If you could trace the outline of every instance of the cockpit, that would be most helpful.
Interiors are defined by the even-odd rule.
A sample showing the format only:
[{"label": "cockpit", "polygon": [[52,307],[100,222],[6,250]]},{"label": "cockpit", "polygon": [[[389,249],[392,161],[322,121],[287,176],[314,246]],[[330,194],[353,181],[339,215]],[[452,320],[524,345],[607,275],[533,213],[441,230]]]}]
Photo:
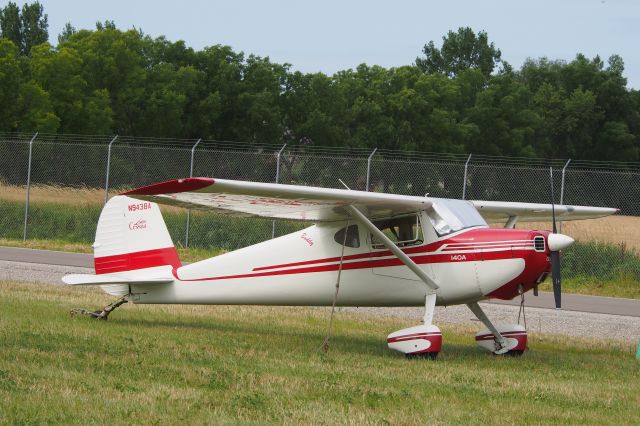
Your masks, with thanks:
[{"label": "cockpit", "polygon": [[[471,227],[488,227],[486,222],[471,203],[463,200],[432,198],[432,209],[419,213],[408,214],[380,220],[374,220],[373,224],[388,238],[399,247],[405,247],[417,245],[421,245],[425,242],[430,242],[440,237]],[[335,242],[349,247],[356,248],[360,247],[360,228],[355,224],[337,231],[334,236]],[[371,243],[372,248],[378,250],[386,250],[386,245],[371,234],[367,238]],[[433,231],[429,229],[427,220],[431,222]]]},{"label": "cockpit", "polygon": [[439,237],[467,228],[480,226],[487,227],[489,226],[472,204],[464,200],[433,198],[433,208],[426,213],[435,230]]}]

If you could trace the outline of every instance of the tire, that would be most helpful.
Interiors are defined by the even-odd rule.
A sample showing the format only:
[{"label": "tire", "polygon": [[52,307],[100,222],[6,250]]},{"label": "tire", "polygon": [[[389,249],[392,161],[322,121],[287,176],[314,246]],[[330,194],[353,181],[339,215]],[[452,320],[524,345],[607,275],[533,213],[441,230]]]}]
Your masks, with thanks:
[{"label": "tire", "polygon": [[440,352],[423,352],[425,353],[410,354],[412,353],[406,354],[406,358],[409,359],[423,359],[436,360],[439,353]]}]

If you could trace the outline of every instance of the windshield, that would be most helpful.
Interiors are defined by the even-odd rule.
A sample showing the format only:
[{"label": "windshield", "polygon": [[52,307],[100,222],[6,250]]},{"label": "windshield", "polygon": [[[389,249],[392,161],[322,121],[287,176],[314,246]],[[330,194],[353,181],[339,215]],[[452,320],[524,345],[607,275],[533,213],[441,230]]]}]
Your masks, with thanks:
[{"label": "windshield", "polygon": [[428,212],[428,216],[438,235],[441,236],[467,228],[477,226],[489,226],[471,203],[463,200],[432,198],[433,202],[433,209]]}]

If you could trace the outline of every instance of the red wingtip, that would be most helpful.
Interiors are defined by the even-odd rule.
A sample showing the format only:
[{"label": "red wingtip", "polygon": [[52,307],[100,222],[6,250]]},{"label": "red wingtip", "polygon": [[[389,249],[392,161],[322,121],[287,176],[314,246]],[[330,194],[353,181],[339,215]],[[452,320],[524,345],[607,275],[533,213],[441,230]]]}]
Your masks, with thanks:
[{"label": "red wingtip", "polygon": [[198,177],[194,178],[186,178],[167,181],[146,186],[140,187],[123,193],[120,195],[155,195],[176,193],[196,191],[211,185],[216,181],[212,178],[202,177]]}]

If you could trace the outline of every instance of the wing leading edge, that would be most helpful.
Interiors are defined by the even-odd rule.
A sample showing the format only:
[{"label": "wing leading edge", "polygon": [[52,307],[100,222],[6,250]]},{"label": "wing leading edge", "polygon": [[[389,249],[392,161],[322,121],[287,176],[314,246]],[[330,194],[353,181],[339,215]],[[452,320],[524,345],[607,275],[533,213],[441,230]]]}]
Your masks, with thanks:
[{"label": "wing leading edge", "polygon": [[432,204],[430,198],[349,190],[241,181],[198,177],[173,180],[135,189],[122,194],[133,198],[192,209],[205,210],[240,217],[258,217],[319,222],[341,221],[348,217],[345,206],[352,205],[358,208],[370,218],[389,217],[429,209]]}]

